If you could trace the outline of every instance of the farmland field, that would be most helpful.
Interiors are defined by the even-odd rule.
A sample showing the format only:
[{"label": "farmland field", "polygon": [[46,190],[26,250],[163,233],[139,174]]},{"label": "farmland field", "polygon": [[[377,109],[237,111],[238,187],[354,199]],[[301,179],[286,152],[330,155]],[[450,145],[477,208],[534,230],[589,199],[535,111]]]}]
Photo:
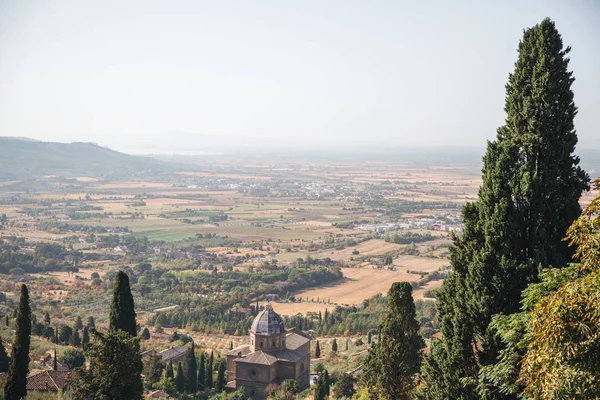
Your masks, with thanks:
[{"label": "farmland field", "polygon": [[[279,303],[276,305],[278,312],[284,315],[291,315],[301,312],[324,310],[326,308],[333,308],[337,304],[344,305],[356,305],[362,303],[363,300],[371,297],[377,294],[385,294],[394,282],[406,281],[409,282],[415,281],[421,276],[416,274],[411,274],[400,271],[394,271],[366,268],[341,268],[345,278],[342,281],[312,289],[296,292],[295,296],[303,299],[302,303]],[[325,304],[317,303],[317,301],[323,301],[334,304]],[[307,297],[309,302],[304,302]]]}]

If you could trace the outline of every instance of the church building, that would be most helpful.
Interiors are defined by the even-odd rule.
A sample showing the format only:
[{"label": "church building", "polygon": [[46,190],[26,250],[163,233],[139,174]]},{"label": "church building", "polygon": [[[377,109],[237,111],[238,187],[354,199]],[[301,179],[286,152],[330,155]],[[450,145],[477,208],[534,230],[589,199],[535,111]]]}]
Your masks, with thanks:
[{"label": "church building", "polygon": [[246,389],[246,393],[254,399],[266,399],[272,389],[279,387],[286,379],[296,379],[300,391],[309,387],[310,362],[310,338],[302,332],[294,328],[286,330],[280,316],[274,312],[271,304],[267,303],[265,309],[256,316],[249,331],[250,337],[250,344],[237,347],[227,353],[227,375],[228,387],[234,389],[244,386]]}]

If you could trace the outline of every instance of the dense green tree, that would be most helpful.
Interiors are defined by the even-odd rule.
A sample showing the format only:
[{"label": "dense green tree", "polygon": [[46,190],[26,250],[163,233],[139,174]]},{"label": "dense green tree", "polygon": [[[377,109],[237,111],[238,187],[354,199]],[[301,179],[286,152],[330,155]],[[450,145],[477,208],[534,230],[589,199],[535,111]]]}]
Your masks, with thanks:
[{"label": "dense green tree", "polygon": [[337,352],[338,348],[337,341],[334,337],[332,344],[332,350],[333,352]]},{"label": "dense green tree", "polygon": [[1,338],[0,339],[0,372],[3,373],[8,372],[10,362],[10,358],[7,353]]},{"label": "dense green tree", "polygon": [[80,316],[77,316],[75,321],[74,328],[77,331],[83,329],[83,324],[82,320]]},{"label": "dense green tree", "polygon": [[218,367],[216,385],[216,389],[219,393],[220,392],[224,390],[227,383],[226,378],[226,363],[224,359],[220,359],[222,360],[218,360]]},{"label": "dense green tree", "polygon": [[[498,333],[504,347],[499,353],[498,362],[483,367],[480,374],[480,389],[482,397],[486,397],[486,392],[490,386],[502,393],[528,398],[524,393],[526,380],[521,371],[523,357],[527,358],[530,365],[532,360],[541,360],[545,357],[558,363],[556,356],[550,357],[549,346],[560,344],[564,349],[572,348],[577,335],[570,336],[571,340],[564,336],[560,339],[550,337],[550,332],[562,329],[560,314],[556,314],[562,307],[573,306],[563,292],[556,294],[561,288],[572,282],[576,285],[577,280],[598,269],[600,265],[600,231],[600,196],[597,196],[582,214],[571,226],[568,231],[568,239],[576,248],[575,255],[580,262],[565,268],[543,270],[540,274],[540,283],[530,284],[523,293],[522,312],[509,315],[495,315],[490,326]],[[581,362],[581,351],[580,356],[571,358],[568,365],[578,373],[565,372],[563,367],[553,365],[547,377],[552,376],[552,372],[556,372],[557,382],[561,382],[562,389],[575,388],[583,393],[591,393],[585,383],[568,377],[573,376],[585,377],[586,364]],[[559,306],[547,315],[554,317],[552,326],[532,322],[532,313],[539,307],[544,307],[543,302],[549,300],[554,296],[560,296]],[[544,353],[537,348],[531,351],[539,353],[533,358],[529,352],[532,339],[537,335],[531,330],[535,325],[544,327],[544,335],[548,335],[548,340],[542,339]],[[571,393],[557,391],[543,379],[537,379],[536,382],[544,385],[548,393],[553,392],[564,397],[578,397]],[[580,303],[585,304],[586,295],[579,294]],[[600,178],[595,181],[595,188],[600,190]],[[586,346],[579,343],[576,347],[583,350]],[[576,310],[569,311],[568,315],[576,315]],[[594,326],[588,321],[586,327]],[[578,324],[585,320],[580,318]],[[593,318],[593,313],[587,316]],[[538,314],[537,321],[541,320]]]},{"label": "dense green tree", "polygon": [[50,325],[51,321],[51,320],[50,316],[48,312],[46,312],[44,316],[44,322],[46,325]]},{"label": "dense green tree", "polygon": [[58,332],[58,338],[59,342],[66,345],[69,344],[72,338],[73,332],[73,328],[67,325],[61,325]]},{"label": "dense green tree", "polygon": [[205,353],[202,351],[200,355],[200,359],[198,369],[198,373],[197,382],[198,390],[204,390],[206,381],[206,369],[205,362],[206,356],[205,358]]},{"label": "dense green tree", "polygon": [[319,341],[317,339],[316,343],[315,352],[315,358],[320,358],[321,353]]},{"label": "dense green tree", "polygon": [[143,361],[144,365],[143,369],[144,381],[146,388],[150,389],[154,383],[159,381],[162,374],[163,366],[160,361],[160,357],[155,354],[152,354]]},{"label": "dense green tree", "polygon": [[213,366],[214,356],[212,351],[211,354],[206,364],[205,385],[205,390],[208,390],[213,388]]},{"label": "dense green tree", "polygon": [[53,364],[53,369],[54,371],[58,370],[58,362],[56,349],[54,349]]},{"label": "dense green tree", "polygon": [[83,328],[83,332],[81,342],[82,348],[86,351],[89,345],[90,339],[88,327],[87,326]]},{"label": "dense green tree", "polygon": [[324,400],[328,397],[330,390],[330,384],[328,372],[326,369],[323,369],[318,375],[316,382],[313,388],[314,394],[314,400]]},{"label": "dense green tree", "polygon": [[72,396],[73,400],[129,399],[134,400],[142,399],[143,389],[142,375],[143,363],[141,358],[139,338],[132,337],[126,332],[120,330],[109,332],[104,336],[92,329],[90,332],[93,338],[87,353],[90,361],[90,365],[88,370],[81,368],[77,369],[71,384]]},{"label": "dense green tree", "polygon": [[174,379],[175,376],[172,362],[169,362],[166,367],[165,371],[165,375],[167,378]]},{"label": "dense green tree", "polygon": [[356,379],[350,374],[344,373],[335,385],[333,390],[334,398],[340,399],[345,398],[351,399],[356,392],[354,386]]},{"label": "dense green tree", "polygon": [[72,370],[83,366],[85,362],[85,357],[82,351],[77,349],[72,349],[68,348],[63,352],[61,357],[61,361],[65,364]]},{"label": "dense green tree", "polygon": [[181,362],[179,362],[177,367],[177,371],[175,379],[175,384],[176,388],[179,393],[183,393],[185,390],[185,379],[183,369]]},{"label": "dense green tree", "polygon": [[80,347],[82,343],[81,337],[78,331],[75,331],[71,337],[69,344],[76,347]]},{"label": "dense green tree", "polygon": [[412,286],[407,282],[396,282],[391,287],[388,293],[388,299],[387,314],[379,329],[381,338],[370,350],[364,366],[364,380],[374,398],[384,400],[398,400],[411,398],[420,364],[424,342],[419,333],[419,324],[416,319],[416,312],[412,294]]},{"label": "dense green tree", "polygon": [[514,398],[513,394],[502,393],[491,380],[480,384],[480,368],[496,363],[504,348],[498,333],[490,325],[494,314],[510,315],[520,310],[521,293],[529,283],[537,281],[539,268],[562,267],[571,259],[572,251],[563,240],[567,229],[580,213],[579,200],[582,192],[588,188],[588,175],[578,166],[579,158],[573,155],[577,141],[573,120],[577,110],[574,104],[571,88],[574,78],[568,69],[570,48],[564,48],[561,37],[552,21],[545,19],[542,23],[526,30],[519,45],[517,62],[506,86],[506,123],[498,129],[496,141],[489,142],[483,161],[483,181],[477,202],[467,204],[463,209],[464,230],[460,237],[455,237],[451,253],[452,272],[438,293],[437,303],[443,340],[434,343],[423,367],[421,396],[430,399],[475,399],[478,384],[480,396],[487,398]]},{"label": "dense green tree", "polygon": [[194,342],[192,342],[191,347],[187,352],[185,362],[184,368],[185,384],[185,391],[189,393],[196,393],[197,389],[197,363],[196,359],[194,346]]},{"label": "dense green tree", "polygon": [[370,346],[372,342],[372,334],[370,330],[368,333],[368,341],[367,341]]},{"label": "dense green tree", "polygon": [[116,276],[114,285],[113,296],[109,318],[109,331],[121,330],[127,332],[133,337],[137,335],[136,316],[134,306],[134,302],[129,283],[129,277],[123,271],[119,271]]},{"label": "dense green tree", "polygon": [[147,340],[150,339],[150,333],[147,327],[145,327],[142,332],[141,337],[143,340]]},{"label": "dense green tree", "polygon": [[283,383],[285,390],[286,394],[294,395],[298,393],[299,391],[298,383],[296,379],[286,379]]},{"label": "dense green tree", "polygon": [[87,322],[86,326],[89,328],[95,328],[95,320],[93,316],[89,316],[87,320]]},{"label": "dense green tree", "polygon": [[31,322],[31,311],[27,286],[24,283],[21,287],[20,299],[17,310],[15,333],[15,339],[12,348],[12,354],[11,361],[9,366],[7,382],[4,391],[5,400],[18,400],[24,398],[27,393],[26,385],[30,359],[29,352],[30,348]]}]

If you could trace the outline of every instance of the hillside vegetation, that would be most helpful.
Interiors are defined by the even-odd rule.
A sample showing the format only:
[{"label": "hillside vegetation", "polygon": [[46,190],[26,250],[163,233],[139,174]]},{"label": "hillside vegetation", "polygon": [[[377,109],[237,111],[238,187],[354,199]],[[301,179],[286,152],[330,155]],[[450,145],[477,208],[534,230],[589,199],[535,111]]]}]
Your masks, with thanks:
[{"label": "hillside vegetation", "polygon": [[12,180],[27,179],[39,176],[50,175],[75,176],[104,176],[116,174],[127,175],[151,172],[158,172],[169,168],[169,164],[150,158],[125,154],[91,143],[84,143],[80,142],[70,143],[43,142],[17,138],[0,137],[0,179]]}]

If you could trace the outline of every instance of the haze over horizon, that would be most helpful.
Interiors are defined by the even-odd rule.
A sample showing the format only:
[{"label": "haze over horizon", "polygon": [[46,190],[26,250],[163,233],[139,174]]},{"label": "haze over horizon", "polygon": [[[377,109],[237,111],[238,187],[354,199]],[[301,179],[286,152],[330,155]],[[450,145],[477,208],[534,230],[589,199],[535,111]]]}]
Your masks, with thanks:
[{"label": "haze over horizon", "polygon": [[212,151],[225,147],[374,149],[380,147],[464,146],[482,149],[504,120],[504,86],[513,67],[523,29],[549,17],[554,20],[566,46],[572,46],[570,67],[576,79],[573,88],[579,113],[575,120],[580,149],[600,148],[600,97],[600,40],[600,3],[593,1],[535,1],[524,3],[515,0],[486,5],[465,1],[437,2],[429,7],[421,3],[381,1],[367,5],[359,2],[306,2],[296,4],[279,2],[235,3],[132,1],[124,3],[61,1],[0,1],[0,136],[27,137],[43,141],[93,142],[126,152]]}]

